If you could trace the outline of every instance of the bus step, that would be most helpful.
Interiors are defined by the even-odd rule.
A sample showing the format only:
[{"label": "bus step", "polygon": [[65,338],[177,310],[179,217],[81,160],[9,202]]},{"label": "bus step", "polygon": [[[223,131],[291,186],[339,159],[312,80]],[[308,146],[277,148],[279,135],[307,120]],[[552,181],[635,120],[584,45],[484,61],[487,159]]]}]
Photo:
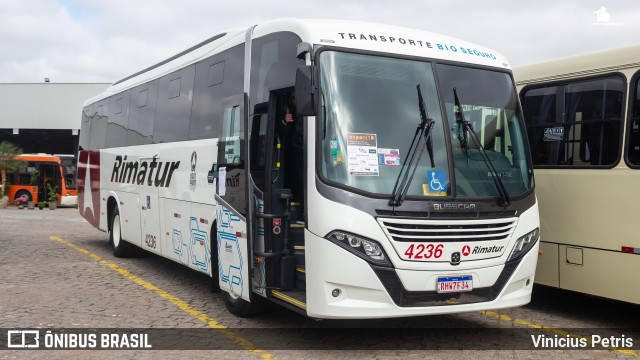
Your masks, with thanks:
[{"label": "bus step", "polygon": [[306,292],[297,290],[291,290],[287,291],[281,290],[271,290],[271,295],[276,299],[291,305],[300,309],[306,310]]}]

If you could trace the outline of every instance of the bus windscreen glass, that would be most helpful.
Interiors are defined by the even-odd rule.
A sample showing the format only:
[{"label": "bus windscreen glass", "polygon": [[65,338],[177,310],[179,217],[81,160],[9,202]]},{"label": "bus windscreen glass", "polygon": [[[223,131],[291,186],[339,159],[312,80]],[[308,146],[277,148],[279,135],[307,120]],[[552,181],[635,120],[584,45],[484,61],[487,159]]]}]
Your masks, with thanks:
[{"label": "bus windscreen glass", "polygon": [[[494,177],[499,176],[510,196],[516,196],[531,189],[533,178],[522,124],[519,118],[517,95],[512,81],[507,73],[450,65],[434,65],[426,61],[330,51],[320,53],[321,102],[320,171],[324,179],[337,184],[380,195],[391,194],[403,164],[406,160],[412,139],[421,120],[416,87],[420,85],[427,116],[435,122],[431,134],[431,149],[418,149],[414,156],[420,159],[407,193],[407,197],[451,196],[454,181],[457,198],[479,198],[499,195]],[[456,120],[453,87],[457,89],[466,120],[476,133],[478,140],[464,134]],[[479,141],[497,173],[492,175],[487,164],[481,157]],[[449,153],[454,160],[450,167]],[[446,117],[442,115],[441,109],[446,110]],[[439,83],[436,88],[436,75]],[[442,103],[438,91],[442,94]]]}]

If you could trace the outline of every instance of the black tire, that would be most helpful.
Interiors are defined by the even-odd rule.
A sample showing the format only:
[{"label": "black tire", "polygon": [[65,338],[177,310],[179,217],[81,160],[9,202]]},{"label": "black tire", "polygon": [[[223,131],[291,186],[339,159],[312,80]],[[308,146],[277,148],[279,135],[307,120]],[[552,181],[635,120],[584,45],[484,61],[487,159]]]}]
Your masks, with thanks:
[{"label": "black tire", "polygon": [[217,241],[217,235],[216,224],[214,223],[211,229],[210,236],[210,248],[211,270],[212,274],[210,290],[213,293],[220,293],[219,278],[218,260]]},{"label": "black tire", "polygon": [[258,315],[265,311],[268,304],[266,299],[252,292],[250,297],[251,301],[250,303],[241,298],[235,298],[229,293],[225,291],[221,291],[221,295],[228,311],[239,317],[250,317]]},{"label": "black tire", "polygon": [[33,201],[33,200],[32,196],[30,192],[25,190],[20,190],[15,194],[14,199],[16,199],[24,195],[26,195],[27,199],[27,201]]},{"label": "black tire", "polygon": [[111,219],[110,236],[110,243],[112,247],[114,256],[119,258],[123,258],[130,257],[134,255],[136,250],[134,246],[122,239],[121,232],[121,225],[119,213],[119,209],[116,207],[113,212]]}]

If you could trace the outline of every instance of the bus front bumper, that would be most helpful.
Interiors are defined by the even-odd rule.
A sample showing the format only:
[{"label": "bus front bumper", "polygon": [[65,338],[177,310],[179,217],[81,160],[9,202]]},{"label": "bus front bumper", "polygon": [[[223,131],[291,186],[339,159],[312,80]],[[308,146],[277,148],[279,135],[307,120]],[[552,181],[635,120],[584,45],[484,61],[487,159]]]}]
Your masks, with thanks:
[{"label": "bus front bumper", "polygon": [[[376,267],[325,239],[305,231],[306,276],[307,292],[307,316],[318,318],[384,318],[467,312],[513,307],[526,304],[530,301],[537,259],[538,243],[518,263],[459,271],[418,271]],[[475,294],[487,295],[474,298],[460,292],[460,300],[439,294],[435,290],[437,276],[447,276],[464,275],[472,275]]]}]

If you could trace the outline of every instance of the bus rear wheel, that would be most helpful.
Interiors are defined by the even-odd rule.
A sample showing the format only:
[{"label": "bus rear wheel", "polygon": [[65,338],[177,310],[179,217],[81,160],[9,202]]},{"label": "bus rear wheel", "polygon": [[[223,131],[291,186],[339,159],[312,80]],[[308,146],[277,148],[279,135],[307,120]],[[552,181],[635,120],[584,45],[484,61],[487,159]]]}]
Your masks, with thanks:
[{"label": "bus rear wheel", "polygon": [[122,239],[120,216],[119,215],[119,209],[116,207],[113,212],[111,220],[110,243],[112,247],[114,256],[120,258],[124,258],[133,256],[135,252],[135,247],[131,244]]},{"label": "bus rear wheel", "polygon": [[267,300],[258,295],[252,293],[250,297],[251,303],[239,297],[235,297],[226,291],[222,290],[221,293],[225,305],[229,312],[239,317],[250,317],[258,315],[266,310],[267,304]]}]

